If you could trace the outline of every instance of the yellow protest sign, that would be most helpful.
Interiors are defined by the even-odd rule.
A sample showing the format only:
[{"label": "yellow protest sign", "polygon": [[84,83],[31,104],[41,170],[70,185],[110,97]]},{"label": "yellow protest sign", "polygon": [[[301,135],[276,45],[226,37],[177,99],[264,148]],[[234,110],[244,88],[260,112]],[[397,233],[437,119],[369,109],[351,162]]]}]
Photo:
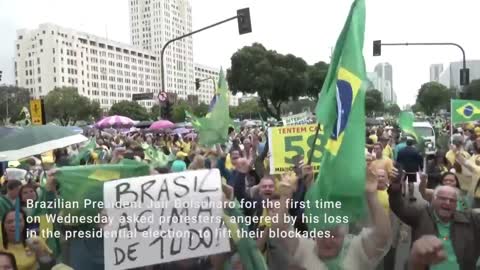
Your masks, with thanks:
[{"label": "yellow protest sign", "polygon": [[34,125],[42,125],[43,123],[43,108],[42,104],[41,99],[34,99],[30,100],[30,108],[32,123]]},{"label": "yellow protest sign", "polygon": [[[311,152],[311,146],[314,140],[315,140],[316,124],[304,125],[291,126],[275,127],[269,128],[268,136],[269,140],[269,147],[271,155],[270,160],[270,174],[281,174],[285,172],[290,171],[294,168],[296,162],[301,156],[306,163]],[[322,154],[322,142],[320,138],[324,131],[320,130],[315,144],[312,159],[312,164],[314,171],[318,171]]]}]

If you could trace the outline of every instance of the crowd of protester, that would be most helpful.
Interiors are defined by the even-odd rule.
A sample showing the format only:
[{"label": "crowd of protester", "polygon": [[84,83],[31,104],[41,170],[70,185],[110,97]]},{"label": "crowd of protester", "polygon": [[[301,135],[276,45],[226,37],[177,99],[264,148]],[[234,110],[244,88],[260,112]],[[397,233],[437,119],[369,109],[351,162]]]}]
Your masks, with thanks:
[{"label": "crowd of protester", "polygon": [[[452,145],[447,152],[439,150],[434,158],[424,158],[414,138],[385,125],[367,129],[365,154],[368,167],[366,172],[365,198],[370,213],[360,224],[343,224],[327,229],[333,237],[327,238],[270,238],[267,233],[261,238],[255,239],[257,248],[261,251],[270,270],[360,269],[394,269],[398,263],[396,254],[399,244],[411,238],[411,249],[407,260],[400,263],[403,269],[422,269],[475,270],[480,253],[480,214],[475,210],[480,207],[480,127],[467,126],[452,137]],[[145,151],[145,144],[160,150],[170,158],[167,166],[152,166],[150,174],[162,174],[192,170],[218,168],[222,176],[226,198],[241,201],[257,201],[257,208],[243,209],[245,216],[290,215],[302,217],[304,208],[289,208],[287,201],[302,201],[316,177],[311,166],[300,159],[290,174],[269,175],[269,147],[265,128],[243,128],[238,131],[230,128],[228,143],[211,147],[199,146],[195,137],[183,138],[179,135],[154,134],[145,132],[108,134],[97,131],[89,135],[96,138],[96,148],[80,161],[82,165],[117,163],[125,158],[154,165]],[[2,178],[2,195],[0,199],[1,231],[0,256],[0,269],[82,269],[89,270],[104,269],[103,239],[44,239],[27,235],[27,231],[41,231],[48,227],[62,231],[80,229],[62,224],[27,223],[27,216],[39,215],[40,209],[27,208],[26,200],[52,200],[61,195],[55,179],[55,168],[69,165],[69,161],[78,153],[82,146],[75,145],[53,151],[50,156],[36,156],[20,161],[9,162]],[[202,269],[222,270],[227,269],[238,270],[243,269],[242,261],[232,244],[233,252],[145,267],[139,269],[183,270]],[[282,222],[250,224],[249,230],[268,232],[270,230],[289,231],[293,230],[306,231],[309,227],[299,218],[294,226]],[[21,203],[20,220],[20,239],[15,238],[15,203],[18,197]],[[261,201],[279,201],[281,207],[263,209]],[[416,188],[420,196],[414,196]]]}]

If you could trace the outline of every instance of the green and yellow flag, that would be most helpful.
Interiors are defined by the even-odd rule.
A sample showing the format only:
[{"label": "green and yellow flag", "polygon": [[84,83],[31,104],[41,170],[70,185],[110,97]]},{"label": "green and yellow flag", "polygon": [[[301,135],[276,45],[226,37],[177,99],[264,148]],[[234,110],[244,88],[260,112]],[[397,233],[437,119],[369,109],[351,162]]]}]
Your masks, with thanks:
[{"label": "green and yellow flag", "polygon": [[413,123],[415,119],[415,117],[413,113],[408,111],[402,111],[399,115],[398,121],[399,127],[401,130],[403,132],[414,137],[417,141],[418,143],[419,138],[416,133],[413,127]]},{"label": "green and yellow flag", "polygon": [[153,147],[152,145],[146,143],[141,145],[144,150],[145,160],[151,161],[150,162],[150,166],[154,168],[164,168],[168,167],[169,162],[174,161],[175,159],[175,154],[174,156],[172,152],[170,155],[167,155],[162,151]]},{"label": "green and yellow flag", "polygon": [[365,26],[365,0],[355,0],[351,7],[346,23],[337,41],[332,60],[317,103],[316,112],[317,121],[322,130],[317,140],[317,145],[321,144],[324,149],[321,159],[319,174],[315,182],[307,193],[306,198],[314,205],[314,201],[340,201],[343,206],[339,209],[327,209],[320,207],[306,208],[304,213],[308,216],[319,218],[318,222],[309,222],[309,229],[321,230],[326,228],[338,226],[339,221],[332,217],[348,217],[340,223],[354,222],[365,216],[366,212],[365,186],[366,176],[365,145],[366,122],[365,117],[365,104],[366,74],[364,58],[362,53],[363,49]]},{"label": "green and yellow flag", "polygon": [[267,270],[268,268],[264,258],[262,254],[258,248],[254,239],[249,237],[243,237],[242,231],[245,232],[249,230],[247,224],[243,223],[235,223],[234,220],[245,220],[242,218],[244,215],[240,207],[239,201],[235,201],[235,208],[228,208],[224,209],[225,214],[224,215],[223,220],[226,226],[230,232],[233,242],[240,257],[242,264],[244,270]]},{"label": "green and yellow flag", "polygon": [[222,68],[219,75],[218,88],[215,98],[214,96],[215,101],[212,105],[211,111],[204,117],[199,118],[187,112],[186,111],[187,118],[190,118],[192,125],[199,135],[199,144],[207,146],[212,146],[218,143],[223,143],[228,141],[228,129],[232,122],[229,113],[229,91],[223,70]]},{"label": "green and yellow flag", "polygon": [[[59,168],[55,174],[59,187],[60,196],[66,203],[63,205],[67,206],[65,209],[58,209],[64,214],[70,214],[73,216],[94,216],[98,214],[101,209],[90,207],[84,205],[84,200],[89,199],[95,202],[103,202],[103,182],[125,178],[149,175],[150,169],[148,164],[126,159],[117,164],[88,165],[86,166],[68,166]],[[71,204],[78,202],[79,208],[69,208],[67,202]]]},{"label": "green and yellow flag", "polygon": [[93,136],[88,142],[88,143],[83,146],[76,155],[72,157],[69,164],[72,166],[82,165],[81,164],[83,160],[85,163],[89,160],[90,156],[94,151],[96,147],[96,140]]},{"label": "green and yellow flag", "polygon": [[451,120],[453,124],[463,123],[473,121],[480,120],[480,101],[468,100],[461,100],[451,99]]}]

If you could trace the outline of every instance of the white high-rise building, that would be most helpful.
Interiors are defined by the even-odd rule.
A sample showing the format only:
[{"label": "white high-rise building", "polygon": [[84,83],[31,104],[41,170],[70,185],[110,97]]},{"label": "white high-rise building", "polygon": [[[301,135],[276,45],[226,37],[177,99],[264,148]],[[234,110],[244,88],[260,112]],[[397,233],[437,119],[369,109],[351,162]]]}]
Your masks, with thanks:
[{"label": "white high-rise building", "polygon": [[[462,86],[460,84],[460,71],[463,67],[463,61],[459,61],[457,62],[453,62],[449,63],[448,67],[441,73],[439,78],[439,82],[449,88],[454,88],[458,90],[462,89]],[[480,60],[466,60],[466,66],[469,70],[469,76],[470,82],[473,80],[480,79]]]},{"label": "white high-rise building", "polygon": [[[51,24],[41,24],[38,29],[30,30],[23,29],[17,31],[15,63],[15,71],[16,85],[28,89],[33,97],[43,97],[56,87],[76,87],[80,94],[100,103],[102,109],[106,110],[116,103],[122,100],[131,100],[131,94],[154,92],[160,87],[160,69],[158,56],[133,46],[116,42],[100,37]],[[151,107],[156,101],[139,101],[144,107]]]},{"label": "white high-rise building", "polygon": [[430,67],[430,81],[438,82],[440,78],[440,76],[443,71],[443,64],[432,64]]},{"label": "white high-rise building", "polygon": [[[128,0],[130,12],[130,31],[132,44],[160,55],[162,47],[166,42],[187,33],[192,32],[192,9],[189,0]],[[179,98],[186,99],[188,95],[194,95],[195,91],[192,36],[174,42],[166,49],[164,57],[165,65],[165,85],[164,89],[168,92],[177,94]]]},{"label": "white high-rise building", "polygon": [[[204,80],[200,82],[200,87],[195,93],[198,97],[198,101],[201,103],[210,104],[211,101],[215,93],[219,77],[220,70],[217,68],[209,67],[204,65],[198,64],[194,64],[195,68],[195,79]],[[238,95],[230,95],[229,104],[232,106],[238,106],[239,99]]]},{"label": "white high-rise building", "polygon": [[214,68],[199,64],[194,64],[195,70],[195,79],[204,80],[200,82],[200,87],[195,93],[198,97],[198,101],[201,103],[209,104],[213,97],[215,93],[217,84],[219,79],[219,69]]},{"label": "white high-rise building", "polygon": [[381,91],[381,79],[376,72],[367,72],[367,77],[370,83],[370,84],[367,90],[371,90],[376,89],[380,91]]},{"label": "white high-rise building", "polygon": [[394,93],[393,86],[393,69],[391,64],[387,63],[380,63],[375,66],[375,73],[377,73],[377,77],[379,81],[380,88],[377,89],[382,93],[384,102],[387,103],[394,103],[394,97],[396,97],[396,94]]}]

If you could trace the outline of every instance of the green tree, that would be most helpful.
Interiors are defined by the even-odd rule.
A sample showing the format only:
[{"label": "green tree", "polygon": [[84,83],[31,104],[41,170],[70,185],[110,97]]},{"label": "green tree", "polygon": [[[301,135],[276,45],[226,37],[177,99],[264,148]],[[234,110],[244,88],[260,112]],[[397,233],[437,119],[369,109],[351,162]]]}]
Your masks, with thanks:
[{"label": "green tree", "polygon": [[70,125],[74,125],[78,120],[89,121],[100,116],[101,112],[100,105],[96,102],[91,102],[87,97],[79,95],[76,88],[66,87],[61,88],[56,88],[48,93],[44,100],[45,104],[46,115],[47,121],[51,121],[58,120],[62,126]]},{"label": "green tree", "polygon": [[418,92],[416,103],[419,104],[425,113],[425,114],[430,115],[435,112],[441,109],[448,109],[452,96],[454,93],[442,84],[435,82],[429,82],[422,85]]},{"label": "green tree", "polygon": [[423,112],[423,109],[420,104],[417,103],[415,104],[412,106],[411,105],[411,110],[415,113],[419,112]]},{"label": "green tree", "polygon": [[227,72],[227,79],[233,94],[238,92],[247,93],[257,93],[261,104],[268,114],[280,120],[281,116],[281,108],[282,104],[292,99],[295,100],[306,94],[307,80],[306,72],[307,68],[306,62],[302,59],[290,54],[284,55],[278,53],[274,51],[268,50],[262,45],[258,43],[254,43],[253,45],[244,47],[232,55],[231,60],[231,67]]},{"label": "green tree", "polygon": [[190,106],[186,101],[182,100],[178,100],[176,104],[173,105],[172,114],[172,118],[171,120],[176,123],[180,122],[184,122],[186,117],[185,111],[192,111],[190,110],[191,108]]},{"label": "green tree", "polygon": [[255,119],[259,117],[258,115],[262,110],[258,99],[251,99],[244,102],[239,103],[239,105],[235,107],[231,108],[230,113],[233,118],[248,119],[252,118],[252,119],[256,118]]},{"label": "green tree", "polygon": [[29,104],[30,94],[28,89],[21,88],[14,86],[0,86],[0,119],[7,119],[7,102],[8,104],[8,118],[9,123],[14,123],[20,119],[21,111],[23,107],[29,108]]},{"label": "green tree", "polygon": [[125,100],[119,102],[115,104],[110,108],[109,115],[119,115],[131,118],[132,120],[136,120],[141,121],[148,120],[150,117],[146,108],[141,105],[135,101],[129,101]]},{"label": "green tree", "polygon": [[325,80],[325,78],[327,74],[329,66],[328,64],[322,61],[318,62],[313,65],[308,67],[307,72],[307,77],[308,81],[307,88],[306,92],[307,96],[314,98],[314,100],[318,100],[318,97]]},{"label": "green tree", "polygon": [[152,106],[150,110],[150,119],[154,121],[158,120],[161,116],[161,106],[158,104],[156,104]]},{"label": "green tree", "polygon": [[401,111],[400,107],[396,104],[390,104],[386,106],[385,111],[391,115],[394,116],[398,116]]},{"label": "green tree", "polygon": [[381,92],[375,89],[366,92],[365,103],[365,108],[367,115],[371,115],[375,113],[383,112],[384,110],[384,106],[382,94]]},{"label": "green tree", "polygon": [[463,94],[465,99],[476,100],[480,100],[480,80],[472,80],[469,85],[466,86],[464,90],[464,94]]},{"label": "green tree", "polygon": [[208,113],[209,109],[209,105],[208,105],[204,103],[199,103],[201,104],[194,105],[192,108],[192,110],[195,116],[202,117],[206,115]]}]

